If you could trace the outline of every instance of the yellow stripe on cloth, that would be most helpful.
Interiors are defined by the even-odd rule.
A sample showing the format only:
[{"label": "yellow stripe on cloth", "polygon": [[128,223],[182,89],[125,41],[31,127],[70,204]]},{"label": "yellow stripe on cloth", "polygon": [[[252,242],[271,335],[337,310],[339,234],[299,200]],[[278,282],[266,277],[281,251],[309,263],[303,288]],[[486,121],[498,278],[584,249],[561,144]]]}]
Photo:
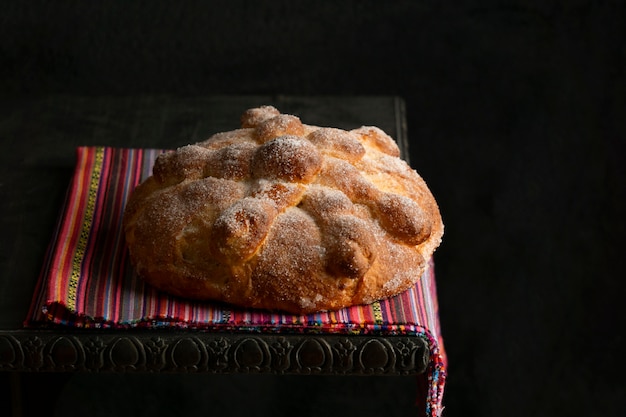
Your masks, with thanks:
[{"label": "yellow stripe on cloth", "polygon": [[73,309],[76,303],[76,293],[79,280],[81,276],[82,266],[83,261],[86,251],[92,225],[96,201],[104,159],[104,148],[98,147],[95,154],[95,162],[92,169],[89,186],[87,203],[85,209],[85,213],[78,242],[77,243],[72,262],[72,271],[68,287],[68,307]]},{"label": "yellow stripe on cloth", "polygon": [[379,301],[377,301],[372,304],[372,307],[374,315],[374,320],[376,325],[382,325],[383,323],[383,318],[381,306]]}]

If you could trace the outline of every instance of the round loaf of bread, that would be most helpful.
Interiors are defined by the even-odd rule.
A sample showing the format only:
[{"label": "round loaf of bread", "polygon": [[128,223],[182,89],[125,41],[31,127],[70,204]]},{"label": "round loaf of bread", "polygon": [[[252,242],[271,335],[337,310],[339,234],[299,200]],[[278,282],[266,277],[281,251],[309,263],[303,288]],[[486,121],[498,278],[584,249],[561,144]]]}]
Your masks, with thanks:
[{"label": "round loaf of bread", "polygon": [[377,127],[363,127],[349,131],[303,124],[298,117],[281,113],[271,105],[248,110],[241,116],[241,129],[216,134],[204,141],[161,154],[154,163],[152,175],[134,190],[125,209],[124,228],[131,261],[140,277],[162,291],[190,299],[219,301],[246,308],[259,308],[301,314],[369,303],[399,294],[416,283],[442,238],[443,224],[437,204],[422,178],[404,161],[394,140]]}]

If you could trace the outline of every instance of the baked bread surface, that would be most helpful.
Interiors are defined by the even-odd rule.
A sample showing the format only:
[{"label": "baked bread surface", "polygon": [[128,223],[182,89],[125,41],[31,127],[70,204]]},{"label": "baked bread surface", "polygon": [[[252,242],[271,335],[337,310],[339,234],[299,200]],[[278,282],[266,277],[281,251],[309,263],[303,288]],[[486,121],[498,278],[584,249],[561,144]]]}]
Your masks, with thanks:
[{"label": "baked bread surface", "polygon": [[140,277],[162,291],[191,299],[220,301],[242,307],[267,309],[302,314],[368,303],[404,292],[419,279],[430,257],[441,242],[443,225],[437,204],[422,178],[399,157],[399,150],[394,140],[378,128],[365,126],[351,131],[303,124],[298,117],[281,113],[271,105],[244,111],[240,129],[216,134],[204,141],[159,155],[153,167],[153,174],[134,190],[125,209],[124,228],[131,261]]}]

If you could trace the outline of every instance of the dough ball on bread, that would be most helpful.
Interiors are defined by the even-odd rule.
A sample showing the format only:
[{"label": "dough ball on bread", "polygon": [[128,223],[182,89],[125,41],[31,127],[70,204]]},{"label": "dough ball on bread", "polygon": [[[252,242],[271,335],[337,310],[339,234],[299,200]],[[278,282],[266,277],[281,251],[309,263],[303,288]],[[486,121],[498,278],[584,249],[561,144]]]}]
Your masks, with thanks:
[{"label": "dough ball on bread", "polygon": [[185,298],[226,302],[239,307],[268,309],[302,314],[368,303],[404,292],[419,279],[443,235],[443,225],[437,204],[422,178],[401,159],[395,141],[377,127],[363,127],[349,131],[303,124],[298,117],[281,113],[273,106],[264,106],[243,112],[240,129],[216,134],[204,141],[162,154],[156,159],[152,175],[134,190],[125,209],[124,228],[131,261],[140,277],[158,289]]}]

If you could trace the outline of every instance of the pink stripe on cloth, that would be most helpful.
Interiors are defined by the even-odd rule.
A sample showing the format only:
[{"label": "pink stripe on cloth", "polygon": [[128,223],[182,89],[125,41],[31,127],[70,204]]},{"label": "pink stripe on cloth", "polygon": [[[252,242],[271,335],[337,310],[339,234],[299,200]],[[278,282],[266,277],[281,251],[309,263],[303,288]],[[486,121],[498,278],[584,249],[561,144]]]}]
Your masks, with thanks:
[{"label": "pink stripe on cloth", "polygon": [[310,333],[404,335],[425,337],[429,343],[431,358],[429,376],[429,415],[438,415],[445,378],[446,359],[439,323],[434,266],[432,261],[416,285],[400,295],[368,305],[350,307],[337,311],[303,315],[295,315],[257,310],[236,308],[219,303],[188,301],[161,293],[137,278],[129,262],[121,225],[125,204],[135,186],[150,175],[154,161],[163,150],[101,147],[79,147],[77,151],[77,163],[58,223],[46,256],[29,314],[24,324],[28,327],[59,326],[78,328],[150,328],[171,327],[218,331],[247,331],[275,333]]}]

